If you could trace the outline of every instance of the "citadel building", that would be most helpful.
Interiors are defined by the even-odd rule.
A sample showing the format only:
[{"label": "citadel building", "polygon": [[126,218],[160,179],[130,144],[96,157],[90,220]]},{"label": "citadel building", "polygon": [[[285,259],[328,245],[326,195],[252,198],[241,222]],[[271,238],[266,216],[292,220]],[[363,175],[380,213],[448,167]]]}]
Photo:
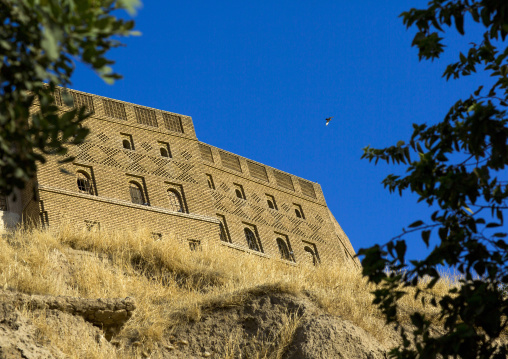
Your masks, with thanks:
[{"label": "citadel building", "polygon": [[[133,229],[139,226],[148,227],[155,239],[173,238],[193,250],[212,241],[237,250],[264,257],[295,263],[314,263],[340,261],[354,265],[359,265],[350,241],[328,208],[320,185],[204,143],[198,140],[190,117],[71,90],[75,105],[85,105],[93,114],[84,124],[92,130],[85,142],[71,148],[69,155],[75,156],[75,161],[63,165],[58,163],[63,157],[53,156],[39,168],[36,176],[25,189],[8,198],[0,196],[0,226],[12,226],[21,219],[47,225],[57,225],[66,219],[90,229]],[[60,92],[56,92],[56,103],[65,111]]]}]

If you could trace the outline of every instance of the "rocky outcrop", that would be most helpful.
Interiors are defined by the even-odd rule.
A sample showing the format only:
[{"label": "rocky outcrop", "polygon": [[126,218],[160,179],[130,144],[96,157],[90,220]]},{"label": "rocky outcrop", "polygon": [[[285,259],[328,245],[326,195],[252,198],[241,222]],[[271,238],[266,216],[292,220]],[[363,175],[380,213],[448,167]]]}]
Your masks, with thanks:
[{"label": "rocky outcrop", "polygon": [[105,336],[108,340],[122,328],[126,321],[130,319],[135,309],[135,303],[132,298],[108,299],[87,299],[71,297],[30,295],[5,291],[0,291],[0,303],[17,307],[26,307],[29,309],[37,309],[56,310],[81,317],[95,326],[103,329]]},{"label": "rocky outcrop", "polygon": [[290,313],[294,313],[301,318],[299,325],[283,353],[281,357],[285,359],[382,359],[386,358],[387,348],[369,333],[343,318],[326,314],[308,297],[272,292],[262,293],[243,293],[248,299],[240,304],[204,309],[199,320],[191,321],[174,329],[169,337],[163,338],[158,355],[164,358],[174,358],[231,357],[279,357],[274,351],[281,347],[276,334],[283,329],[282,317]]},{"label": "rocky outcrop", "polygon": [[54,349],[50,351],[46,346],[43,346],[37,338],[37,330],[35,326],[31,324],[29,320],[24,317],[16,310],[12,304],[0,303],[0,359],[45,359],[64,358],[65,356]]},{"label": "rocky outcrop", "polygon": [[324,315],[317,315],[319,316],[309,318],[296,330],[291,347],[289,349],[286,359],[326,359],[330,358],[345,359],[379,359],[386,358],[386,349],[370,334],[350,321],[335,317]]}]

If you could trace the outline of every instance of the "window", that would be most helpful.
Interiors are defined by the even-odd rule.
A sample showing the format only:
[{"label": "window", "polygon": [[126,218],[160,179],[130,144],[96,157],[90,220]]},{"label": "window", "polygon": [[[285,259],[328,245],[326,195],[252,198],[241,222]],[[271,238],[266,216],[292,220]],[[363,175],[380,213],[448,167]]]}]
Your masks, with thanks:
[{"label": "window", "polygon": [[257,237],[255,228],[250,228],[244,227],[244,232],[249,249],[256,251],[262,252],[262,251],[258,237]]},{"label": "window", "polygon": [[191,251],[196,251],[201,249],[201,244],[199,240],[188,240],[189,242],[189,247]]},{"label": "window", "polygon": [[289,241],[286,236],[286,238],[278,237],[276,240],[279,250],[282,259],[295,262],[294,261],[294,257],[293,253],[290,248],[289,243]]},{"label": "window", "polygon": [[242,186],[238,184],[234,184],[234,188],[236,196],[241,199],[246,199],[245,193]]},{"label": "window", "polygon": [[94,195],[94,189],[93,182],[90,175],[84,171],[78,171],[77,174],[77,186],[80,193],[91,194],[89,195]]},{"label": "window", "polygon": [[169,209],[176,212],[180,212],[182,213],[184,212],[182,203],[181,198],[179,194],[176,190],[172,189],[169,189],[168,191]]},{"label": "window", "polygon": [[319,256],[317,251],[317,247],[313,244],[309,243],[305,243],[308,244],[304,246],[304,250],[308,255],[314,266],[317,266],[320,262]]},{"label": "window", "polygon": [[171,158],[172,156],[170,149],[169,144],[165,142],[158,142],[160,149],[160,154],[162,157]]},{"label": "window", "polygon": [[7,200],[6,196],[1,193],[0,194],[0,210],[2,211],[6,211],[8,210],[7,205]]},{"label": "window", "polygon": [[206,174],[208,185],[210,189],[214,189],[215,191],[215,187],[213,179],[211,175],[210,174]]},{"label": "window", "polygon": [[97,221],[85,220],[85,225],[88,231],[96,230],[100,230],[100,222]]},{"label": "window", "polygon": [[160,233],[152,232],[151,235],[153,240],[156,241],[162,240],[162,233]]},{"label": "window", "polygon": [[132,181],[129,184],[129,186],[130,194],[132,203],[136,204],[147,205],[149,204],[145,201],[145,197],[143,192],[143,188],[138,182]]},{"label": "window", "polygon": [[217,216],[220,222],[219,227],[220,225],[220,240],[226,242],[231,242],[231,240],[225,217],[223,215],[217,214]]},{"label": "window", "polygon": [[49,224],[49,221],[48,212],[45,210],[44,203],[41,199],[39,202],[40,213],[39,211],[39,213],[41,224],[43,228],[47,228]]},{"label": "window", "polygon": [[132,150],[136,149],[134,147],[134,144],[132,136],[128,134],[121,134],[122,138],[122,144],[124,149]]},{"label": "window", "polygon": [[276,199],[272,196],[267,194],[266,196],[267,204],[270,209],[278,210],[275,200]]},{"label": "window", "polygon": [[305,217],[301,206],[297,204],[293,204],[294,209],[296,217],[298,218],[305,219]]},{"label": "window", "polygon": [[188,213],[188,209],[185,202],[185,197],[182,185],[165,182],[168,198],[168,208],[172,211],[183,213]]}]

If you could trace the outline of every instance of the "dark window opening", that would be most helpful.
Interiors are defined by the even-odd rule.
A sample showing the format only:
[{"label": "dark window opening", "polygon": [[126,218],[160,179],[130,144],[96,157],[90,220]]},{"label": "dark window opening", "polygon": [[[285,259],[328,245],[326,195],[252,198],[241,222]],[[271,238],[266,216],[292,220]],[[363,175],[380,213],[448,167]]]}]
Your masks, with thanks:
[{"label": "dark window opening", "polygon": [[88,174],[82,171],[78,171],[80,172],[77,172],[77,185],[79,192],[87,194],[94,195],[94,190],[91,178]]},{"label": "dark window opening", "polygon": [[129,190],[130,190],[131,201],[135,204],[148,205],[144,197],[142,186],[136,182],[130,182]]},{"label": "dark window opening", "polygon": [[294,261],[293,254],[290,250],[285,240],[281,238],[277,238],[276,240],[278,245],[279,250],[282,259],[290,261]]},{"label": "dark window opening", "polygon": [[230,236],[225,217],[223,215],[217,214],[217,216],[220,222],[219,224],[220,230],[220,240],[226,242],[231,242]]},{"label": "dark window opening", "polygon": [[85,220],[85,224],[88,231],[96,230],[100,230],[100,222],[96,221]]},{"label": "dark window opening", "polygon": [[169,143],[163,142],[159,142],[160,150],[160,154],[162,157],[171,158],[172,156],[170,149]]},{"label": "dark window opening", "polygon": [[311,257],[312,262],[314,266],[317,266],[319,263],[319,259],[317,255],[317,250],[313,250],[310,246],[305,246],[304,249]]},{"label": "dark window opening", "polygon": [[244,190],[242,186],[238,184],[234,184],[235,192],[236,196],[241,199],[245,200],[246,198]]},{"label": "dark window opening", "polygon": [[152,232],[151,235],[153,239],[153,240],[157,241],[162,240],[162,234],[160,233]]},{"label": "dark window opening", "polygon": [[266,196],[266,203],[268,204],[268,208],[278,210],[277,205],[277,203],[275,201],[275,197],[268,194]]},{"label": "dark window opening", "polygon": [[220,237],[221,241],[228,242],[229,242],[226,232],[226,230],[222,222],[218,225],[220,226]]},{"label": "dark window opening", "polygon": [[301,206],[297,204],[292,205],[294,206],[295,214],[297,218],[305,219],[305,217]]},{"label": "dark window opening", "polygon": [[267,194],[266,196],[267,204],[270,209],[278,210],[276,202],[274,197],[270,195]]},{"label": "dark window opening", "polygon": [[249,249],[256,251],[260,251],[259,245],[258,245],[256,236],[252,230],[248,228],[244,228],[244,231],[247,242]]},{"label": "dark window opening", "polygon": [[215,191],[215,187],[213,179],[211,175],[210,174],[206,174],[207,178],[207,182],[210,189],[214,189]]},{"label": "dark window opening", "polygon": [[124,149],[133,150],[135,149],[133,140],[132,135],[123,133],[121,133],[122,141],[122,145]]},{"label": "dark window opening", "polygon": [[175,190],[169,189],[168,191],[169,207],[172,211],[184,213],[181,197],[180,196]]},{"label": "dark window opening", "polygon": [[200,241],[196,240],[189,240],[189,247],[191,251],[196,251],[201,249],[201,245]]}]

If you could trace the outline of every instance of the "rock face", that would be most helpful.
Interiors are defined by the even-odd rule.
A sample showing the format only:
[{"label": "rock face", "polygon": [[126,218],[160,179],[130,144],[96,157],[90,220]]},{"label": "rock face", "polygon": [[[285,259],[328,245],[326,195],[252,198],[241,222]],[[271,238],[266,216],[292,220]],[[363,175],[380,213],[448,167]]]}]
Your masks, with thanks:
[{"label": "rock face", "polygon": [[[386,359],[386,347],[364,330],[339,317],[327,315],[309,298],[303,295],[295,296],[271,290],[258,288],[252,291],[237,293],[235,299],[215,302],[203,307],[200,314],[167,331],[160,342],[150,349],[134,338],[116,337],[111,343],[103,339],[101,328],[109,341],[132,315],[135,306],[133,299],[87,299],[30,295],[0,291],[0,359],[43,358],[66,358],[54,345],[59,344],[59,338],[42,339],[34,325],[14,308],[23,306],[29,309],[44,310],[48,325],[58,328],[60,338],[74,338],[80,342],[87,338],[100,344],[101,350],[109,350],[112,356],[119,347],[137,357],[178,358],[228,357],[233,358],[261,357],[291,359]],[[299,318],[298,325],[284,343],[279,334],[285,331],[288,315]],[[66,353],[78,350],[77,343],[66,349],[59,347]]]},{"label": "rock face", "polygon": [[123,299],[88,299],[69,297],[61,297],[34,295],[31,296],[19,293],[14,293],[6,291],[0,291],[0,303],[9,304],[16,307],[26,306],[32,309],[37,309],[56,310],[73,315],[81,317],[92,324],[104,330],[106,339],[109,339],[118,332],[128,319],[130,319],[135,309],[135,303],[133,299],[128,297]]},{"label": "rock face", "polygon": [[183,325],[173,330],[172,335],[164,339],[158,354],[164,358],[199,358],[206,357],[208,352],[213,358],[230,357],[238,358],[263,357],[276,357],[274,350],[281,347],[276,343],[274,349],[270,348],[270,343],[283,326],[281,318],[289,313],[295,313],[301,318],[300,323],[282,356],[285,359],[341,359],[385,359],[387,349],[374,337],[348,320],[326,314],[307,297],[298,297],[281,293],[265,293],[252,296],[240,305],[229,305],[223,308],[214,308],[209,311],[204,311],[200,319]]},{"label": "rock face", "polygon": [[13,305],[5,303],[0,303],[0,359],[44,359],[63,358],[64,356],[55,349],[51,351],[38,342],[37,337],[37,329],[15,309]]},{"label": "rock face", "polygon": [[349,321],[334,317],[321,315],[310,319],[297,329],[291,346],[286,357],[288,359],[326,359],[330,358],[345,359],[370,359],[385,358],[385,351],[377,340],[364,330],[356,326]]}]

